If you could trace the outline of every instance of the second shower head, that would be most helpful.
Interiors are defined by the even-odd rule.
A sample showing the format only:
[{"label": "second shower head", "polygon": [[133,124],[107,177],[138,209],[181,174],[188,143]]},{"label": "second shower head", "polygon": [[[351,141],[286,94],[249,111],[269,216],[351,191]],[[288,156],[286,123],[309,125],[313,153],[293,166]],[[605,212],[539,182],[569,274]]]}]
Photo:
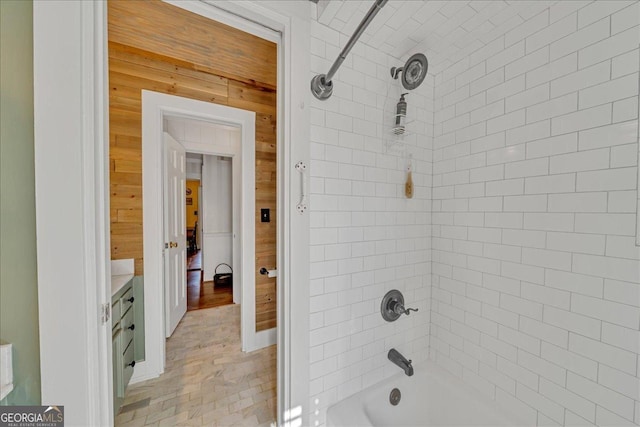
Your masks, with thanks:
[{"label": "second shower head", "polygon": [[401,72],[402,74],[401,81],[404,88],[408,90],[412,90],[418,87],[424,80],[427,74],[428,66],[428,62],[426,56],[421,53],[416,53],[409,58],[403,67],[391,67],[391,74],[394,79],[398,79]]}]

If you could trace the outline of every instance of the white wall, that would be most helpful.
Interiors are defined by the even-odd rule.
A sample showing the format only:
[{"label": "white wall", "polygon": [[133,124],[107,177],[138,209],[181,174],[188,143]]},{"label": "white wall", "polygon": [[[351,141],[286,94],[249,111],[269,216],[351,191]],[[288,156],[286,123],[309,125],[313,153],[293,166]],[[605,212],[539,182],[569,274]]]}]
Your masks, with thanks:
[{"label": "white wall", "polygon": [[[222,262],[233,266],[232,241],[232,163],[230,158],[209,155],[203,156],[202,201],[201,207],[203,231],[203,265],[205,281],[213,280],[214,271],[216,266]],[[225,272],[229,271],[226,267],[222,266],[219,272]]]},{"label": "white wall", "polygon": [[525,22],[517,15],[502,26],[513,29],[488,42],[488,47],[458,60],[435,77],[435,116],[433,182],[433,276],[431,340],[432,356],[444,367],[537,425],[627,425],[640,422],[640,364],[638,357],[640,338],[640,250],[634,245],[637,206],[639,17],[638,2],[599,1],[591,3],[573,1],[544,6]]},{"label": "white wall", "polygon": [[186,176],[187,180],[196,180],[200,181],[202,178],[202,158],[195,159],[197,158],[190,158],[189,155],[191,153],[187,153],[186,164]]},{"label": "white wall", "polygon": [[203,228],[206,233],[216,233],[231,232],[232,228],[232,167],[231,158],[219,156],[205,155],[203,158],[203,178],[202,182],[203,194]]},{"label": "white wall", "polygon": [[[401,370],[387,360],[387,352],[394,347],[418,364],[428,356],[428,326],[429,314],[431,161],[432,97],[433,78],[429,75],[423,86],[408,96],[409,115],[420,119],[412,124],[418,134],[407,138],[407,150],[413,154],[415,196],[410,201],[404,197],[404,189],[406,161],[398,150],[388,150],[381,123],[386,120],[385,131],[393,120],[391,113],[400,95],[400,84],[390,78],[389,69],[402,63],[362,43],[357,43],[333,81],[334,93],[328,101],[311,100],[311,210],[310,389],[310,425],[324,424],[326,406]],[[311,27],[311,65],[313,73],[325,73],[348,38],[314,20]],[[407,305],[421,310],[392,323],[384,322],[380,313],[381,299],[387,291],[395,288],[403,291]]]}]

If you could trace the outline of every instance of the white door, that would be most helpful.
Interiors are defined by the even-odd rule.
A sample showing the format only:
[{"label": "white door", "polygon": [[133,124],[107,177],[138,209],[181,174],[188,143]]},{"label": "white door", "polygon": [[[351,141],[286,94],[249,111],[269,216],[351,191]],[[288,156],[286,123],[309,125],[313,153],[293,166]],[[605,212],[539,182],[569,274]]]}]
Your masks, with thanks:
[{"label": "white door", "polygon": [[164,137],[165,156],[164,217],[165,246],[164,253],[165,313],[165,336],[169,338],[186,312],[187,307],[186,268],[186,204],[185,196],[186,186],[186,159],[184,147],[165,132]]}]

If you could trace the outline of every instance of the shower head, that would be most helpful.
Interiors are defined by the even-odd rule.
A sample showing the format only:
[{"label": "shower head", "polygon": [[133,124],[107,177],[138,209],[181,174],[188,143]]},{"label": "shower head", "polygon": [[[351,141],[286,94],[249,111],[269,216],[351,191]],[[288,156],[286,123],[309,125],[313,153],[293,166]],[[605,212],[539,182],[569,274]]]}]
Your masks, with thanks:
[{"label": "shower head", "polygon": [[402,75],[401,79],[403,87],[408,90],[412,90],[418,87],[426,77],[428,68],[428,62],[425,55],[421,53],[418,53],[411,56],[407,61],[404,66],[399,68],[393,67],[391,69],[391,74],[394,79],[397,79],[401,71]]}]

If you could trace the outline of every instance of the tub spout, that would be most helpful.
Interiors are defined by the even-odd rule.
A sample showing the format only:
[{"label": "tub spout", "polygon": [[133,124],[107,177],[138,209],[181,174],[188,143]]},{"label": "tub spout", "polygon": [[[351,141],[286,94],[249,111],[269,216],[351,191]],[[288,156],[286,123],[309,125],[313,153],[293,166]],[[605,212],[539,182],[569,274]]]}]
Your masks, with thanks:
[{"label": "tub spout", "polygon": [[412,361],[407,359],[393,347],[388,353],[388,359],[401,368],[402,368],[407,376],[412,376],[414,372],[412,365]]}]

